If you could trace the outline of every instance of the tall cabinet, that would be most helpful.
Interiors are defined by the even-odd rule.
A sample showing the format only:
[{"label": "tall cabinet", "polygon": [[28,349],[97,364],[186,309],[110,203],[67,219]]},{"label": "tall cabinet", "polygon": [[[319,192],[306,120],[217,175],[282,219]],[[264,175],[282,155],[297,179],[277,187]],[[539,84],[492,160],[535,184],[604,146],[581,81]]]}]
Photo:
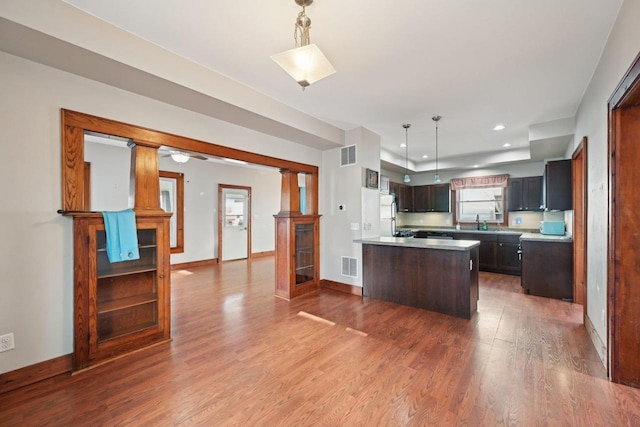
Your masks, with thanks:
[{"label": "tall cabinet", "polygon": [[290,299],[315,290],[319,289],[319,215],[283,214],[275,215],[276,225],[276,295],[286,299]]},{"label": "tall cabinet", "polygon": [[107,257],[105,227],[101,214],[88,213],[74,216],[74,275],[75,279],[74,298],[75,305],[74,318],[74,369],[79,370],[87,368],[122,354],[154,344],[170,340],[169,225],[170,214],[136,215],[136,225],[140,256],[139,260],[110,263]]}]

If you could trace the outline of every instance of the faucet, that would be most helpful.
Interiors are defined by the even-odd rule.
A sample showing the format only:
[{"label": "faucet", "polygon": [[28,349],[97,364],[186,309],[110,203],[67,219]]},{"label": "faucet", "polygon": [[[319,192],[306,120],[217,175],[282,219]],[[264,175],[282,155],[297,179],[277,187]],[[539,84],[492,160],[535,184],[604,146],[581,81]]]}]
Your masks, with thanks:
[{"label": "faucet", "polygon": [[480,230],[479,213],[478,215],[477,213],[476,218],[477,230]]}]

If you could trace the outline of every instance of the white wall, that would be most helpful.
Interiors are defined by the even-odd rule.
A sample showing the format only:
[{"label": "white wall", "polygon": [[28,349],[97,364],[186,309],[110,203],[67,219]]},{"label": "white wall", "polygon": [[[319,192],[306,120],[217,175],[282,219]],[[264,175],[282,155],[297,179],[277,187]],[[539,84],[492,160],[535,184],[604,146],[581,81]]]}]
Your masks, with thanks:
[{"label": "white wall", "polygon": [[91,164],[90,202],[91,210],[98,211],[115,211],[132,208],[129,206],[131,151],[128,147],[121,147],[85,141],[84,148],[84,160]]},{"label": "white wall", "polygon": [[[607,101],[640,50],[640,0],[625,0],[623,4],[600,61],[576,114],[576,129],[573,147],[575,149],[584,135],[588,137],[587,195],[588,199],[587,230],[587,314],[591,320],[600,339],[606,346],[607,340],[606,310],[607,306],[606,290],[607,282],[607,245],[608,235],[607,224],[609,200],[608,195],[607,134]],[[606,360],[607,348],[596,348],[602,359]]]},{"label": "white wall", "polygon": [[275,250],[275,221],[273,217],[280,209],[281,175],[276,168],[249,168],[193,159],[184,164],[177,164],[169,157],[160,157],[160,170],[184,173],[184,226],[185,249],[183,254],[171,254],[171,264],[212,259],[218,257],[218,232],[217,228],[218,208],[218,184],[237,185],[251,187],[252,230],[251,243],[253,253],[271,251]]},{"label": "white wall", "polygon": [[[320,213],[323,215],[321,219],[321,278],[362,287],[362,273],[361,244],[353,243],[354,239],[362,238],[364,225],[371,224],[372,230],[364,230],[365,237],[379,227],[379,212],[366,209],[368,213],[363,213],[363,202],[366,207],[379,207],[379,190],[364,189],[365,168],[380,171],[380,136],[362,128],[355,128],[346,133],[346,145],[356,145],[357,163],[353,165],[340,167],[340,149],[323,151],[323,160],[320,172]],[[356,278],[341,275],[341,256],[354,257],[358,259],[359,270]],[[372,206],[372,202],[377,196],[378,203]],[[339,210],[341,204],[347,209]],[[357,230],[352,230],[352,225],[357,226]]]},{"label": "white wall", "polygon": [[0,323],[0,334],[11,332],[15,334],[16,350],[0,353],[0,374],[70,353],[73,349],[73,299],[72,220],[55,213],[61,207],[60,128],[60,108],[65,108],[266,155],[319,166],[323,157],[319,151],[156,101],[15,57],[0,52],[0,138],[3,142],[3,155],[0,159],[0,173],[5,183],[5,201],[0,207]]}]

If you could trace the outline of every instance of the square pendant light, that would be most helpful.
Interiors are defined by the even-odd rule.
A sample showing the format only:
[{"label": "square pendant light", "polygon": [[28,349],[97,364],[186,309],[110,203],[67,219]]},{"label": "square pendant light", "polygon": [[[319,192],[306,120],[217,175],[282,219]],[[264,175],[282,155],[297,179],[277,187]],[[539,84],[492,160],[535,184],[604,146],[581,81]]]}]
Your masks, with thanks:
[{"label": "square pendant light", "polygon": [[299,47],[271,56],[273,60],[304,88],[318,81],[335,73],[335,69],[322,52],[315,44],[310,44]]}]

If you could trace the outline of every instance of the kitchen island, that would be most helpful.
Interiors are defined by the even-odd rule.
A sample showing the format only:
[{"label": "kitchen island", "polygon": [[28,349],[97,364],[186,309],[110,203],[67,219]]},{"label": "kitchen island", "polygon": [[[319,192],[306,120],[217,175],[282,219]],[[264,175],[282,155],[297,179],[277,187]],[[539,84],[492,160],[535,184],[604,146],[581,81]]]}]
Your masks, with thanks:
[{"label": "kitchen island", "polygon": [[478,296],[478,267],[479,241],[405,238],[380,237],[354,241],[362,244],[363,260],[363,296],[415,307],[468,319],[476,312]]}]

